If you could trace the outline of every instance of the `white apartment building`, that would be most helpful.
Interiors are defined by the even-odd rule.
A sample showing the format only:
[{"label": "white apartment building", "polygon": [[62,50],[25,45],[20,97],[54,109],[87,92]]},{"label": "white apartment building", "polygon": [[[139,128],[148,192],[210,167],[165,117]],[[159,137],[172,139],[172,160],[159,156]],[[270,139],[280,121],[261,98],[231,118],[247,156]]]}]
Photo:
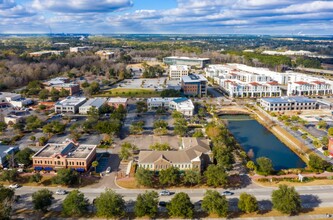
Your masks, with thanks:
[{"label": "white apartment building", "polygon": [[185,76],[189,75],[190,70],[189,66],[185,65],[170,65],[169,72],[169,78],[172,80],[179,80],[183,77],[181,76]]},{"label": "white apartment building", "polygon": [[264,110],[269,111],[291,111],[296,110],[294,111],[305,110],[309,110],[316,109],[316,105],[317,101],[315,100],[304,97],[300,97],[298,96],[296,97],[286,97],[268,98],[264,98],[260,99],[260,104]]},{"label": "white apartment building", "polygon": [[90,99],[81,106],[79,108],[79,113],[82,114],[87,114],[90,109],[94,107],[98,110],[102,107],[101,106],[107,102],[107,99],[105,98],[92,98],[94,99]]},{"label": "white apartment building", "polygon": [[238,64],[229,64],[225,65],[210,65],[205,69],[206,77],[213,78],[214,82],[221,86],[221,87],[231,98],[238,97],[244,97],[255,98],[253,97],[280,96],[281,92],[280,84],[276,81],[275,81],[271,75],[266,75],[260,72],[255,73],[242,70],[238,70]]},{"label": "white apartment building", "polygon": [[296,96],[309,95],[325,95],[332,94],[333,88],[333,81],[325,79],[319,76],[317,77],[310,76],[306,74],[297,73],[293,72],[289,72],[289,80],[287,92],[287,95],[291,96],[296,95]]},{"label": "white apartment building", "polygon": [[55,112],[58,113],[64,113],[69,112],[74,114],[78,112],[79,111],[79,107],[85,103],[86,99],[87,98],[81,97],[72,97],[70,96],[63,100],[56,103],[55,106]]}]

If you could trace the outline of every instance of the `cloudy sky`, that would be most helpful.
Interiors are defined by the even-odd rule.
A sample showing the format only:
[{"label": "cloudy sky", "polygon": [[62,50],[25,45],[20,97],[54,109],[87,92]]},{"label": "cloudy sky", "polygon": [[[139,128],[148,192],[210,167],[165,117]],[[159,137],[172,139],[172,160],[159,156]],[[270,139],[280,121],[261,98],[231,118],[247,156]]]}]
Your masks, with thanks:
[{"label": "cloudy sky", "polygon": [[310,0],[0,0],[0,33],[50,33],[91,33],[95,34],[108,33],[173,33],[186,34],[190,33],[197,34],[316,34],[333,34],[333,0],[320,0],[316,1]]}]

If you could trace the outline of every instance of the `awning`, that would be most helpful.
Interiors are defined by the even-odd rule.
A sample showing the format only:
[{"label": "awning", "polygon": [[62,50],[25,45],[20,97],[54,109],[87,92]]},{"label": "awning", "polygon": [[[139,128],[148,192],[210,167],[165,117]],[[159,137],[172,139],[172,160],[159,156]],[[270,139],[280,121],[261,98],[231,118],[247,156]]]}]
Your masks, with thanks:
[{"label": "awning", "polygon": [[83,168],[77,168],[76,171],[81,172],[85,172],[85,169]]},{"label": "awning", "polygon": [[51,167],[45,167],[44,170],[47,171],[52,171],[54,169]]},{"label": "awning", "polygon": [[43,170],[43,167],[34,167],[34,170],[40,171]]}]

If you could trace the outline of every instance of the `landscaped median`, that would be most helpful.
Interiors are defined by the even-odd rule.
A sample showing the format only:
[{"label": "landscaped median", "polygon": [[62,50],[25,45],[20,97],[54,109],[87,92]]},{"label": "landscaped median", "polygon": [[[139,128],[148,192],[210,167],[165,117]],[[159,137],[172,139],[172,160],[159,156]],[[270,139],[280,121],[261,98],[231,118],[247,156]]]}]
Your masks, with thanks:
[{"label": "landscaped median", "polygon": [[153,89],[147,89],[141,88],[137,89],[131,88],[115,88],[113,89],[112,89],[105,91],[102,93],[96,95],[94,96],[103,97],[138,97],[142,98],[153,97],[158,97],[160,96],[160,92],[158,92]]}]

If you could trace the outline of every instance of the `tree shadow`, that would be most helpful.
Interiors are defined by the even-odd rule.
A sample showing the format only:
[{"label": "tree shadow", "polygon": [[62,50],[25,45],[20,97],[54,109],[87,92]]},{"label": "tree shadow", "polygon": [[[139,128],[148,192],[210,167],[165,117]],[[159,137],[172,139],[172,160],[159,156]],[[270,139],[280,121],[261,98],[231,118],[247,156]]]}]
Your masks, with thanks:
[{"label": "tree shadow", "polygon": [[270,212],[272,210],[273,206],[272,202],[269,200],[260,200],[262,201],[258,201],[258,207],[259,209],[258,214],[264,214]]},{"label": "tree shadow", "polygon": [[300,199],[301,197],[303,211],[301,212],[308,212],[312,211],[312,210],[320,205],[322,201],[320,200],[318,196],[310,194],[306,194],[308,195],[300,195]]}]

